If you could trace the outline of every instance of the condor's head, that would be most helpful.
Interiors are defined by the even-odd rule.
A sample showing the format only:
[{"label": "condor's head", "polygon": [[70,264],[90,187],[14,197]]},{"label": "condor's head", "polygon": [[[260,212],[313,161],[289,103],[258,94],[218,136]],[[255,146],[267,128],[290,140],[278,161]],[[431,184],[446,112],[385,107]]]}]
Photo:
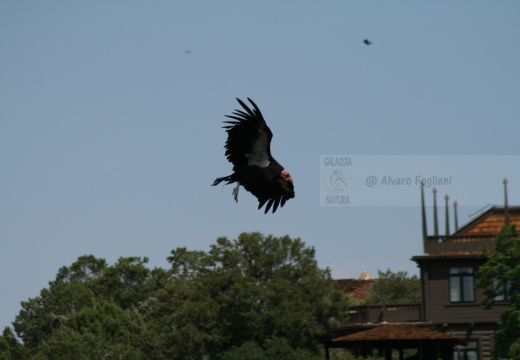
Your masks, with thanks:
[{"label": "condor's head", "polygon": [[294,198],[294,190],[293,181],[289,173],[289,172],[284,169],[281,173],[281,179],[282,177],[281,183],[284,190],[289,193],[288,198]]}]

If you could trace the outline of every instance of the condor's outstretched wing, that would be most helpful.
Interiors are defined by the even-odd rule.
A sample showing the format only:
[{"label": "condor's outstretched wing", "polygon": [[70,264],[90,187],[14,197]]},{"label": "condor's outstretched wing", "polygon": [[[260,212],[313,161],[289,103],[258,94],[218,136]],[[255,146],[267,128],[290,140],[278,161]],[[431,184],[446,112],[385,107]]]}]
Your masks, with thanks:
[{"label": "condor's outstretched wing", "polygon": [[237,98],[238,101],[245,111],[235,110],[232,115],[225,116],[234,120],[224,122],[230,125],[224,126],[228,134],[228,138],[225,145],[226,150],[225,154],[228,160],[234,165],[233,170],[236,171],[244,166],[248,166],[255,165],[261,168],[265,168],[272,159],[270,149],[270,145],[273,135],[266,123],[258,107],[252,100],[248,98],[254,109],[250,109],[244,102]]}]

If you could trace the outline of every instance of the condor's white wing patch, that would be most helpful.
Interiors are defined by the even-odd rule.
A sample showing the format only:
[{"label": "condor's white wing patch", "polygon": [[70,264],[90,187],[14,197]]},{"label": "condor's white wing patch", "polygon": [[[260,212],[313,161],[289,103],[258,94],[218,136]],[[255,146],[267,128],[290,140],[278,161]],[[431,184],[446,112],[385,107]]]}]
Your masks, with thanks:
[{"label": "condor's white wing patch", "polygon": [[270,161],[269,148],[269,138],[267,133],[261,129],[257,130],[259,135],[255,142],[253,143],[252,152],[244,154],[247,159],[247,165],[254,165],[259,167],[264,168],[268,166]]}]

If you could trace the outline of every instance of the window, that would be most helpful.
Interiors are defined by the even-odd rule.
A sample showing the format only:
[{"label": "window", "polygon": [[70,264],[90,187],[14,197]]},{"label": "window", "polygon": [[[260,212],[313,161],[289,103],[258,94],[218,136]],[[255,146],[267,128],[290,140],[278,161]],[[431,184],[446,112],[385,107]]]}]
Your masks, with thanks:
[{"label": "window", "polygon": [[453,360],[478,360],[478,353],[477,342],[468,342],[466,346],[457,345],[454,349],[453,356]]},{"label": "window", "polygon": [[450,268],[449,273],[450,298],[450,302],[475,302],[474,287],[474,276],[472,267],[458,267],[456,268]]},{"label": "window", "polygon": [[510,293],[511,283],[506,281],[505,285],[500,286],[499,284],[499,280],[500,279],[496,278],[493,281],[493,289],[497,292],[497,296],[495,296],[494,300],[497,301],[509,301],[510,299]]}]

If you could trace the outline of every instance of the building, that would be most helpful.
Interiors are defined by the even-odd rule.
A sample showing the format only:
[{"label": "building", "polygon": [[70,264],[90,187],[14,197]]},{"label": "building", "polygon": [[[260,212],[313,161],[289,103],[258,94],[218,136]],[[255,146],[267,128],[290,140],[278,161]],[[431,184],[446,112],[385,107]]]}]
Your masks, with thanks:
[{"label": "building", "polygon": [[[450,234],[449,229],[449,217],[448,196],[445,197],[446,230],[444,235],[439,235],[436,208],[434,206],[434,235],[427,235],[426,230],[426,220],[424,202],[424,193],[422,193],[423,242],[424,254],[411,257],[420,269],[422,294],[421,321],[430,324],[433,329],[452,335],[466,343],[465,347],[459,347],[459,351],[465,354],[463,359],[490,359],[493,346],[493,335],[498,326],[501,313],[505,311],[509,304],[507,297],[496,298],[492,307],[487,310],[481,305],[485,298],[484,289],[475,289],[474,285],[478,282],[478,268],[487,260],[481,253],[485,250],[491,253],[494,249],[494,243],[503,226],[515,224],[520,229],[520,206],[510,207],[507,204],[507,191],[505,186],[505,205],[490,207],[465,225],[458,229],[456,205],[454,202],[455,232]],[[504,181],[504,187],[508,182]]]},{"label": "building", "polygon": [[[478,282],[478,268],[486,261],[485,252],[493,252],[495,239],[504,225],[515,225],[520,229],[520,206],[508,207],[506,183],[504,180],[505,192],[505,206],[490,206],[465,225],[459,228],[457,216],[457,203],[453,203],[455,231],[450,233],[448,196],[445,197],[445,228],[444,235],[439,234],[436,200],[436,192],[434,188],[434,235],[427,235],[426,211],[424,201],[424,190],[421,186],[423,235],[423,254],[411,257],[420,269],[422,300],[421,304],[389,304],[352,307],[349,322],[345,327],[338,329],[327,339],[322,340],[327,349],[337,347],[349,348],[358,356],[378,355],[389,359],[397,351],[400,359],[405,359],[404,349],[416,349],[414,358],[427,359],[489,360],[494,345],[493,340],[501,315],[509,305],[507,296],[497,297],[491,309],[484,309],[481,303],[485,300],[484,289],[475,289],[474,285]],[[408,326],[407,331],[396,331],[392,326],[397,324],[404,324]],[[439,349],[437,354],[427,350],[435,347]],[[399,338],[393,339],[388,336],[395,332]],[[366,289],[369,284],[364,284],[361,288]]]}]

